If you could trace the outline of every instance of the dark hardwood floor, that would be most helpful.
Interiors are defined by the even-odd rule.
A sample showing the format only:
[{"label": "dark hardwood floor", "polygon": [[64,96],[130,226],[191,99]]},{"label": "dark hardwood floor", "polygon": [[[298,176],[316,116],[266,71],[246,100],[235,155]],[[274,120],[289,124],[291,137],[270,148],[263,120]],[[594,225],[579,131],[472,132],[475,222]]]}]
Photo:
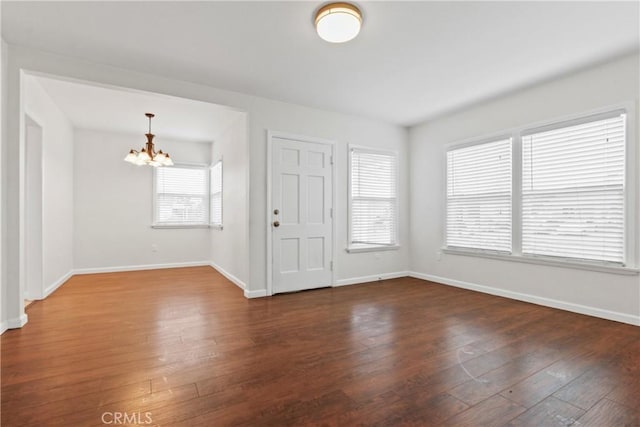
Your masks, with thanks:
[{"label": "dark hardwood floor", "polygon": [[282,425],[565,426],[640,426],[640,328],[408,278],[250,300],[246,300],[239,289],[209,267],[75,276],[45,301],[35,302],[28,307],[29,322],[22,330],[9,330],[1,338],[2,426],[101,426],[120,423],[169,426]]}]

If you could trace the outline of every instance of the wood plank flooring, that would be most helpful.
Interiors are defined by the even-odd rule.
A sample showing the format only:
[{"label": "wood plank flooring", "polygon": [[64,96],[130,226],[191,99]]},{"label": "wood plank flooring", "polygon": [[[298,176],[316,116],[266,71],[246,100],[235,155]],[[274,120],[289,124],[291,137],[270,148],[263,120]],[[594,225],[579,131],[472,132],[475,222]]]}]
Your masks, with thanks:
[{"label": "wood plank flooring", "polygon": [[28,307],[29,322],[23,329],[7,331],[1,338],[1,426],[101,426],[113,424],[173,426],[352,425],[497,426],[640,426],[640,328],[409,278],[248,300],[237,287],[209,267],[75,276],[45,301],[36,301]]}]

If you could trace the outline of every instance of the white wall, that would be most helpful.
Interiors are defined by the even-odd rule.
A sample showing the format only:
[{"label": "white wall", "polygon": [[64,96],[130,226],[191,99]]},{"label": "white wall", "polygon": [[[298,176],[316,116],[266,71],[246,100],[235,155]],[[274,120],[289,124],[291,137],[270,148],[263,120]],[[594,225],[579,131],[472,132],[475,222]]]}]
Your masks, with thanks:
[{"label": "white wall", "polygon": [[12,66],[12,54],[10,46],[5,45],[5,53],[7,57],[7,67],[3,74],[6,81],[5,91],[7,98],[4,111],[6,127],[2,146],[3,154],[3,174],[2,178],[3,194],[3,283],[4,304],[6,324],[9,328],[22,326],[28,320],[23,308],[23,298],[21,294],[20,247],[20,237],[23,227],[19,218],[21,207],[20,190],[23,180],[20,174],[20,165],[23,149],[20,142],[21,120],[21,91],[20,68]]},{"label": "white wall", "polygon": [[42,298],[44,293],[43,268],[43,174],[42,150],[43,130],[30,116],[25,116],[25,219],[26,223],[25,232],[25,280],[22,284],[25,299],[32,299]]},{"label": "white wall", "polygon": [[[340,284],[377,279],[377,277],[405,273],[408,268],[409,253],[408,236],[408,155],[407,132],[404,128],[381,122],[261,99],[256,99],[250,119],[251,147],[251,235],[251,290],[257,290],[265,288],[266,264],[265,250],[267,229],[266,216],[266,143],[265,133],[268,129],[335,141],[336,203],[334,207],[336,226],[336,250],[334,266],[336,282]],[[401,247],[398,251],[388,251],[350,254],[346,252],[348,236],[347,221],[348,144],[353,144],[397,151],[399,163],[399,240]]]},{"label": "white wall", "polygon": [[0,335],[7,327],[7,322],[5,305],[6,297],[6,285],[7,281],[6,272],[6,259],[5,261],[6,247],[5,218],[4,212],[7,207],[5,203],[5,187],[6,179],[4,174],[6,169],[4,163],[6,157],[4,152],[7,144],[6,103],[7,105],[7,68],[8,58],[7,54],[8,50],[5,41],[0,38],[0,142],[0,179],[1,183],[0,188],[0,285]]},{"label": "white wall", "polygon": [[[41,175],[42,181],[42,288],[29,297],[43,298],[65,279],[73,267],[73,180],[73,130],[70,122],[35,79],[27,75],[25,79],[24,112],[42,128]],[[26,224],[27,229],[32,225]],[[26,268],[30,267],[27,262]]]},{"label": "white wall", "polygon": [[[491,287],[501,293],[512,293],[516,297],[523,294],[550,300],[546,302],[567,308],[634,323],[640,323],[640,280],[638,275],[630,276],[447,254],[443,254],[441,261],[437,260],[437,253],[444,245],[444,161],[445,145],[506,130],[510,128],[558,118],[620,103],[631,101],[637,105],[639,90],[639,60],[636,54],[545,83],[424,124],[410,130],[411,169],[411,230],[412,236],[411,267],[414,272],[438,277],[451,282],[456,281]],[[633,167],[639,168],[639,159],[630,159]]]},{"label": "white wall", "polygon": [[[152,179],[154,170],[150,167],[140,167],[124,162],[123,158],[131,148],[139,149],[146,140],[144,134],[135,135],[76,129],[74,137],[75,154],[74,169],[74,187],[75,197],[73,206],[75,222],[73,238],[75,251],[74,266],[76,271],[95,271],[161,264],[199,263],[206,264],[210,257],[210,238],[208,230],[201,228],[179,229],[151,229],[153,200]],[[170,153],[175,162],[209,164],[211,155],[211,143],[166,140],[157,136],[154,142],[157,148]]]},{"label": "white wall", "polygon": [[215,268],[224,273],[240,287],[245,288],[249,280],[248,243],[249,231],[248,225],[249,205],[248,183],[249,171],[249,156],[247,138],[247,123],[246,116],[242,115],[219,137],[213,142],[211,164],[223,159],[223,229],[212,228],[210,232],[211,236],[211,260]]}]

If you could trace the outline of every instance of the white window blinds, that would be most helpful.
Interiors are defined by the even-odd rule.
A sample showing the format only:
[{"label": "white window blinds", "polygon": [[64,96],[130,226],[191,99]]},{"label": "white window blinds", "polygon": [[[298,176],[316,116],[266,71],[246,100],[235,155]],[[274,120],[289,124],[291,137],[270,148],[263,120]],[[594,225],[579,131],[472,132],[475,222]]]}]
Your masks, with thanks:
[{"label": "white window blinds", "polygon": [[222,159],[210,168],[210,224],[216,226],[222,226],[222,193],[223,189],[222,180]]},{"label": "white window blinds", "polygon": [[397,244],[397,209],[396,158],[395,154],[363,149],[351,148],[350,153],[350,215],[350,245],[385,245],[389,246]]},{"label": "white window blinds", "polygon": [[625,165],[625,114],[618,112],[611,116],[523,136],[523,180],[522,201],[523,221],[522,244],[523,254],[623,263],[624,257],[624,187]]},{"label": "white window blinds", "polygon": [[504,252],[511,252],[511,189],[512,185],[511,138],[454,149],[447,152],[446,243],[448,247],[470,248]]},{"label": "white window blinds", "polygon": [[208,168],[204,167],[177,166],[154,168],[155,190],[154,225],[206,225],[208,221]]}]

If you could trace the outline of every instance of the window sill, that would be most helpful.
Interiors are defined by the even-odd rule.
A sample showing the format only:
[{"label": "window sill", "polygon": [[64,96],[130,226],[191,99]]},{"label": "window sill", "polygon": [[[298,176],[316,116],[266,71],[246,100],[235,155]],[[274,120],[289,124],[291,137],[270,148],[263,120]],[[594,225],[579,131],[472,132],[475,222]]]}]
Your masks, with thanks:
[{"label": "window sill", "polygon": [[350,246],[346,248],[346,252],[351,253],[359,253],[367,252],[386,251],[397,250],[401,247],[398,245],[353,245],[355,246]]},{"label": "window sill", "polygon": [[205,224],[154,224],[150,227],[156,229],[204,229],[209,228],[209,225]]},{"label": "window sill", "polygon": [[213,224],[209,225],[210,230],[211,229],[218,230],[223,230],[223,225],[219,224],[213,225],[215,224]]},{"label": "window sill", "polygon": [[445,248],[441,249],[443,253],[465,256],[473,256],[501,260],[533,264],[561,267],[594,271],[616,274],[627,275],[639,275],[640,269],[621,266],[599,264],[577,261],[561,260],[552,258],[544,257],[521,256],[504,254],[478,250],[453,248]]}]

